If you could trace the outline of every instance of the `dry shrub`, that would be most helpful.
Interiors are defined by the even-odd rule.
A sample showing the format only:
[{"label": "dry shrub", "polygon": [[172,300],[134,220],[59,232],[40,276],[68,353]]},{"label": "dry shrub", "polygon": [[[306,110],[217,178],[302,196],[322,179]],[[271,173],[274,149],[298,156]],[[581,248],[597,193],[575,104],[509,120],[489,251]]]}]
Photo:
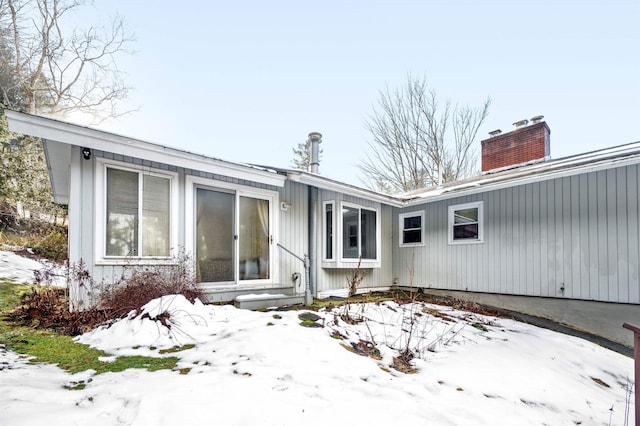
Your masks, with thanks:
[{"label": "dry shrub", "polygon": [[[97,297],[97,302],[87,309],[69,309],[67,290],[46,285],[37,286],[22,297],[20,306],[8,315],[9,319],[19,324],[41,329],[52,329],[67,335],[79,335],[100,325],[107,324],[125,316],[132,311],[138,312],[147,302],[159,297],[174,294],[181,294],[192,302],[197,298],[201,298],[202,293],[197,285],[190,258],[180,255],[172,265],[141,267],[130,267],[117,282],[106,286]],[[92,288],[94,283],[83,261],[71,267],[73,279]]]},{"label": "dry shrub", "polygon": [[82,311],[70,311],[67,295],[65,289],[47,286],[33,287],[31,293],[25,293],[21,298],[21,305],[6,316],[15,323],[39,329],[51,329],[66,335],[76,335],[81,334],[109,321],[112,315],[109,311],[94,309]]},{"label": "dry shrub", "polygon": [[172,294],[180,294],[192,302],[197,298],[202,299],[202,292],[197,284],[191,260],[188,256],[182,255],[177,258],[175,263],[170,265],[157,265],[142,267],[135,267],[125,272],[119,281],[104,288],[100,296],[99,304],[101,308],[116,312],[118,316],[123,316],[132,311],[139,311],[141,307],[153,299]]}]

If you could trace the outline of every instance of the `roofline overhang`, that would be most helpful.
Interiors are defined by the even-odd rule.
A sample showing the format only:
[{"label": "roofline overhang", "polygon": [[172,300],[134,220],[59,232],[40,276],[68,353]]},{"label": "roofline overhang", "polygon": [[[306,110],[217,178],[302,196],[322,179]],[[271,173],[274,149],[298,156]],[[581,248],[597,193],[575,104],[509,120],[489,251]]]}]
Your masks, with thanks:
[{"label": "roofline overhang", "polygon": [[4,110],[11,131],[71,145],[120,154],[137,158],[141,158],[185,168],[207,172],[265,184],[283,188],[286,178],[275,171],[250,165],[221,160],[166,146],[156,144],[50,118],[18,112],[10,110]]},{"label": "roofline overhang", "polygon": [[488,173],[475,178],[428,190],[418,194],[405,197],[407,206],[434,202],[469,195],[529,184],[553,179],[573,176],[586,173],[601,171],[617,167],[622,167],[640,163],[640,141],[629,144],[605,149],[535,164],[496,173]]},{"label": "roofline overhang", "polygon": [[379,202],[390,206],[401,207],[405,205],[404,201],[401,198],[377,192],[341,182],[322,176],[303,171],[293,170],[286,170],[289,180],[322,189],[334,191],[353,196]]}]

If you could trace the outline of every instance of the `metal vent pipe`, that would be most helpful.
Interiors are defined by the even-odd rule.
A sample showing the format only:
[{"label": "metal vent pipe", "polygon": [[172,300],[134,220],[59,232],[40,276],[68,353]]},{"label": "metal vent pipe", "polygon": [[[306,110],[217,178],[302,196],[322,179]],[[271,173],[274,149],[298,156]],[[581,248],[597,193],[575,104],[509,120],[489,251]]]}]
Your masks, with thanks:
[{"label": "metal vent pipe", "polygon": [[322,141],[322,134],[318,132],[312,132],[308,135],[311,145],[310,172],[316,174],[318,173],[319,159],[319,145]]}]

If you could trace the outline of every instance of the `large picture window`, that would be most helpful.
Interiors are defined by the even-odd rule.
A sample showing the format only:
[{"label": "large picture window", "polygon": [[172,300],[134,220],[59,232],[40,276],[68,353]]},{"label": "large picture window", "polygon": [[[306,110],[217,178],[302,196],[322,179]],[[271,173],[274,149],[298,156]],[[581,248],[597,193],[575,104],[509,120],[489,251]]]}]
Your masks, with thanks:
[{"label": "large picture window", "polygon": [[171,235],[171,177],[112,167],[106,167],[105,222],[105,255],[111,257],[170,257]]},{"label": "large picture window", "polygon": [[401,214],[399,216],[399,244],[401,247],[406,246],[419,246],[424,244],[424,211],[417,212],[413,212]]},{"label": "large picture window", "polygon": [[350,205],[342,205],[342,255],[343,259],[350,259],[377,260],[377,211]]},{"label": "large picture window", "polygon": [[449,243],[470,243],[483,241],[483,206],[482,202],[474,202],[465,204],[449,206],[448,212],[449,220]]}]

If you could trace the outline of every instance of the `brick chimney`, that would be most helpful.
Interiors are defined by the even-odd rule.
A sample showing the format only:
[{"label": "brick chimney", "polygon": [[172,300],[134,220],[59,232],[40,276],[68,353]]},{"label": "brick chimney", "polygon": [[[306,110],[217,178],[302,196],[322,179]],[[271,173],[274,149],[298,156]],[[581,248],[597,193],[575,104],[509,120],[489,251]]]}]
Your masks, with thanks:
[{"label": "brick chimney", "polygon": [[515,129],[506,133],[496,130],[489,133],[491,137],[482,141],[482,172],[487,172],[496,169],[511,167],[537,161],[542,161],[550,156],[550,130],[547,124],[543,120],[544,116],[536,116],[531,119],[531,125],[528,120],[522,120],[514,123]]}]

